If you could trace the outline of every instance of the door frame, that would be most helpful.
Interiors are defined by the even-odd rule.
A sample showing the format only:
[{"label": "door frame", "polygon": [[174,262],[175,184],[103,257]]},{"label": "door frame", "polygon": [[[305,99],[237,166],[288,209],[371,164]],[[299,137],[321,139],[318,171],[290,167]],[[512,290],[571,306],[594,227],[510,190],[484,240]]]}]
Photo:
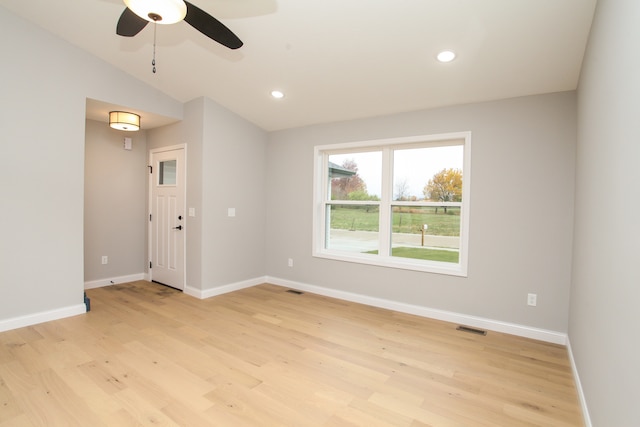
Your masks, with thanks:
[{"label": "door frame", "polygon": [[[184,170],[183,189],[184,193],[182,209],[185,214],[185,230],[183,242],[183,270],[182,279],[183,285],[181,290],[184,291],[187,286],[186,277],[187,279],[187,243],[186,245],[187,237],[188,223],[187,207],[187,174],[188,170],[187,166],[188,162],[187,157],[187,143],[173,145],[153,148],[148,150],[148,168],[153,167],[153,155],[158,153],[182,149],[184,156]],[[149,219],[152,212],[153,200],[153,195],[154,177],[153,173],[148,173],[147,221],[147,232],[148,236],[147,243],[147,248],[148,258],[146,266],[149,280],[153,281],[153,268],[148,268],[153,259],[153,223]]]}]

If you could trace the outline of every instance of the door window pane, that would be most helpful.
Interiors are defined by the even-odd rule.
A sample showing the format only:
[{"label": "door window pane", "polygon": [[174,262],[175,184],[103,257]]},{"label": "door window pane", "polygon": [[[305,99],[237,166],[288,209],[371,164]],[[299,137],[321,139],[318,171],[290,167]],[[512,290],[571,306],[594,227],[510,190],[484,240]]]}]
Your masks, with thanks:
[{"label": "door window pane", "polygon": [[176,170],[177,160],[159,161],[159,185],[176,185]]}]

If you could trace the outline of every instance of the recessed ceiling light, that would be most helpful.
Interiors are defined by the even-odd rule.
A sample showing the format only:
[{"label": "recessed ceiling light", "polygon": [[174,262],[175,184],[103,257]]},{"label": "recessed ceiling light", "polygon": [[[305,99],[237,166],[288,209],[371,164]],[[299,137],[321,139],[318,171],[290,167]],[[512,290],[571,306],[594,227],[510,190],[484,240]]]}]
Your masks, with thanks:
[{"label": "recessed ceiling light", "polygon": [[437,57],[438,61],[439,61],[444,63],[453,61],[456,57],[456,56],[455,52],[449,50],[445,50],[438,53]]},{"label": "recessed ceiling light", "polygon": [[280,99],[284,97],[284,93],[278,90],[273,90],[271,93],[272,97],[278,99]]}]

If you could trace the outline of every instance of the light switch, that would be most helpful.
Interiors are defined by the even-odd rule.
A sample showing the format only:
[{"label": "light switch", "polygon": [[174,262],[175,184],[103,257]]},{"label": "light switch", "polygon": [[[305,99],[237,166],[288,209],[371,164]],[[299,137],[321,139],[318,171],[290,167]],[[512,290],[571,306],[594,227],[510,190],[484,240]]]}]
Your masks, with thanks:
[{"label": "light switch", "polygon": [[191,207],[188,210],[188,215],[191,217],[195,217],[195,208]]},{"label": "light switch", "polygon": [[236,216],[236,212],[235,208],[228,208],[228,217],[234,217]]}]

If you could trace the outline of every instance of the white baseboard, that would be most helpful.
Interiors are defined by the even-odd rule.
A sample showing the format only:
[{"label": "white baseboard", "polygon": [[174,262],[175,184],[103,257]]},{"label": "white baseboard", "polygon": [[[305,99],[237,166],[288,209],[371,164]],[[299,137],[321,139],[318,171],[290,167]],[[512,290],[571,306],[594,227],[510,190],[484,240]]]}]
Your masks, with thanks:
[{"label": "white baseboard", "polygon": [[574,358],[569,338],[567,338],[567,342],[566,346],[568,351],[568,355],[571,363],[571,366],[576,386],[581,407],[585,425],[585,427],[592,427],[592,424],[589,413],[585,396],[582,387],[576,364]]},{"label": "white baseboard", "polygon": [[117,284],[131,282],[141,280],[148,280],[148,275],[144,273],[139,273],[137,274],[114,277],[87,282],[86,281],[84,285],[84,289],[89,289],[102,287]]},{"label": "white baseboard", "polygon": [[557,344],[566,345],[567,341],[567,334],[555,331],[542,329],[463,314],[436,309],[399,302],[312,285],[274,277],[266,276],[265,282],[273,284],[354,302],[434,319],[510,334]]},{"label": "white baseboard", "polygon": [[86,313],[86,307],[84,303],[53,310],[35,313],[8,319],[0,320],[0,332],[6,331],[51,321]]},{"label": "white baseboard", "polygon": [[267,278],[265,276],[225,285],[219,287],[202,290],[188,286],[185,286],[184,293],[200,299],[204,299],[223,294],[255,286],[261,284],[266,283]]}]

